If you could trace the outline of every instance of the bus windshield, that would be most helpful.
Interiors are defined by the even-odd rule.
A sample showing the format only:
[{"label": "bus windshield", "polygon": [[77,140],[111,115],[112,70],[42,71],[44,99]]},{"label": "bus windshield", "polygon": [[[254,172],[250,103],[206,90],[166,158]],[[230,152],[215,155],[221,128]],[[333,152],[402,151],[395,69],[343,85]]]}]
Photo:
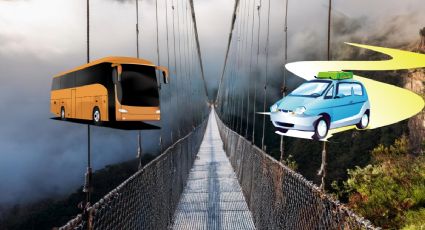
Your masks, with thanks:
[{"label": "bus windshield", "polygon": [[120,84],[121,86],[121,98],[120,102],[122,105],[135,106],[159,106],[159,96],[155,68],[151,66],[135,65],[122,65],[122,71]]},{"label": "bus windshield", "polygon": [[320,81],[310,81],[312,82],[308,82],[304,83],[293,91],[289,96],[295,96],[314,97],[318,97],[323,94],[323,93],[330,83],[328,82]]}]

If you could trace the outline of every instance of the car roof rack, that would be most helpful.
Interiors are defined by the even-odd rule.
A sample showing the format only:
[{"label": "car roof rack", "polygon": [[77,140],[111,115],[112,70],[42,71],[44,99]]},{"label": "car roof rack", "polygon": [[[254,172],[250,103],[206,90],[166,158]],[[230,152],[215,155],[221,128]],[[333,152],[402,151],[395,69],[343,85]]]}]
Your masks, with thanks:
[{"label": "car roof rack", "polygon": [[326,79],[339,80],[352,79],[353,77],[353,72],[339,71],[329,71],[325,72],[319,72],[317,76],[318,79]]}]

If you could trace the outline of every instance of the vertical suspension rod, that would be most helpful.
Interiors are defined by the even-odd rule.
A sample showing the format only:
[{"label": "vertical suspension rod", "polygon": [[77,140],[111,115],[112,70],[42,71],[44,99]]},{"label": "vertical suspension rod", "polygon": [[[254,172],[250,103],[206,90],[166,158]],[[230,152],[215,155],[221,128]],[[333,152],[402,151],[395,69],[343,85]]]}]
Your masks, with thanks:
[{"label": "vertical suspension rod", "polygon": [[[268,8],[267,31],[266,50],[266,69],[265,78],[264,93],[263,108],[264,113],[266,109],[267,95],[268,75],[268,70],[269,50],[269,46],[270,18],[270,12],[271,0],[269,0]],[[262,141],[262,149],[265,150],[264,146],[265,140],[265,114],[263,114]]]}]

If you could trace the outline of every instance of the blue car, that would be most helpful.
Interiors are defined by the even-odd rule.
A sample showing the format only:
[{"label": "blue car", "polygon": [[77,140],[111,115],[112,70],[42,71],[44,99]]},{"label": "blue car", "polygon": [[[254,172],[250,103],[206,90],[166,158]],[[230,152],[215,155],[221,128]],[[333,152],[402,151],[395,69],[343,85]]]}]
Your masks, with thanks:
[{"label": "blue car", "polygon": [[349,79],[336,80],[331,77],[327,80],[322,73],[322,78],[309,81],[304,83],[294,90],[288,95],[274,104],[270,108],[271,112],[270,117],[273,124],[279,132],[285,133],[289,130],[314,131],[313,139],[322,139],[326,137],[329,129],[352,125],[356,125],[357,129],[364,129],[368,126],[370,118],[370,105],[367,93],[365,88],[361,82],[348,78]]}]

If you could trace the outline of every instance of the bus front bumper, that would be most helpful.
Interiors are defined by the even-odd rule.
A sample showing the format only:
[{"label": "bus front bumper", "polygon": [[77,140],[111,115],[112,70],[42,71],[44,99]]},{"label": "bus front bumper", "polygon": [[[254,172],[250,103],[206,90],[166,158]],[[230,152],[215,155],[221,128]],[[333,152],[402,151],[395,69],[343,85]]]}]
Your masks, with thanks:
[{"label": "bus front bumper", "polygon": [[131,114],[127,113],[121,115],[121,121],[159,121],[160,119],[160,114]]}]

